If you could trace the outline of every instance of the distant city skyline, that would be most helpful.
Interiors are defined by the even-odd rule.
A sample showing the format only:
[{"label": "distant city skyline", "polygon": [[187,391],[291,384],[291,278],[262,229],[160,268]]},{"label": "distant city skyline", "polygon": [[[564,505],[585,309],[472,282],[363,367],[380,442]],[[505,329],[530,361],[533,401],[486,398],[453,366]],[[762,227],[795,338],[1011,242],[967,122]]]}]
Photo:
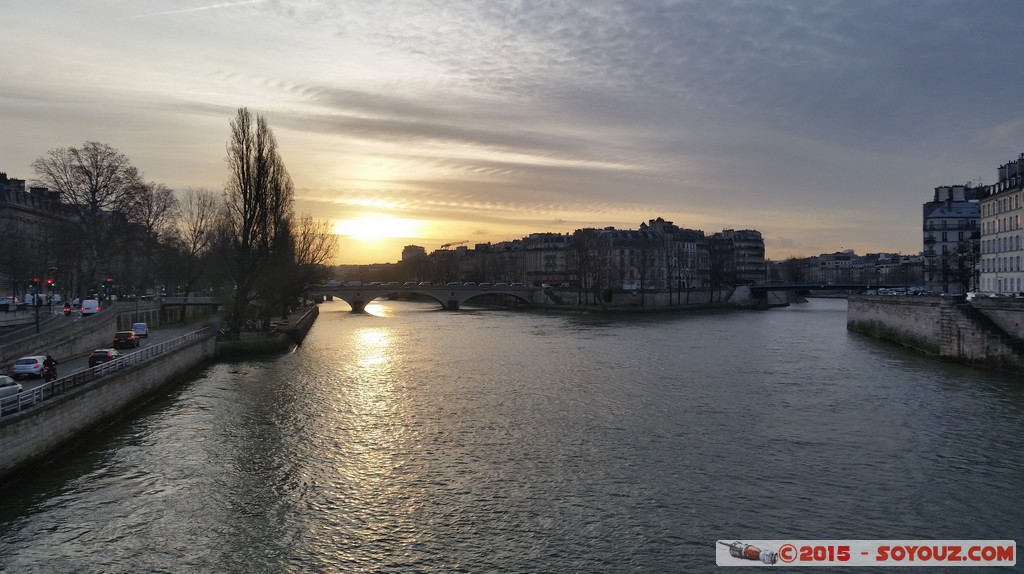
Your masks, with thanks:
[{"label": "distant city skyline", "polygon": [[385,1],[380,2],[101,0],[90,2],[13,0],[6,3],[0,65],[5,77],[0,92],[0,172],[33,182],[32,161],[53,149],[97,141],[116,147],[151,180],[182,192],[189,187],[221,190],[226,179],[225,146],[235,109],[243,106],[268,118],[296,187],[296,211],[331,220],[341,239],[337,263],[383,263],[399,261],[403,245],[418,244],[430,251],[451,242],[494,243],[543,232],[566,233],[585,227],[632,229],[657,216],[709,234],[726,229],[755,229],[764,234],[767,258],[778,260],[842,251],[919,253],[922,249],[921,209],[939,185],[994,183],[997,167],[1024,152],[1018,24],[1024,20],[1024,4],[1011,0],[909,2],[744,0],[535,2]]}]

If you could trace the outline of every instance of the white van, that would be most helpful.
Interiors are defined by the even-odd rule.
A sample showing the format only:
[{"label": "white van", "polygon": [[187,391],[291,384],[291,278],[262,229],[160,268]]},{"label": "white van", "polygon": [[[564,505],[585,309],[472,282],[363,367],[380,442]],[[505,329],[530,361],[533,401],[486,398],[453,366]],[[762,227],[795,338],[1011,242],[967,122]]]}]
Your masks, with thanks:
[{"label": "white van", "polygon": [[132,325],[132,330],[136,332],[137,337],[146,338],[148,337],[148,324],[144,322],[137,322]]},{"label": "white van", "polygon": [[99,312],[101,309],[99,301],[94,299],[87,299],[82,301],[81,310],[82,316],[87,316],[92,315]]}]

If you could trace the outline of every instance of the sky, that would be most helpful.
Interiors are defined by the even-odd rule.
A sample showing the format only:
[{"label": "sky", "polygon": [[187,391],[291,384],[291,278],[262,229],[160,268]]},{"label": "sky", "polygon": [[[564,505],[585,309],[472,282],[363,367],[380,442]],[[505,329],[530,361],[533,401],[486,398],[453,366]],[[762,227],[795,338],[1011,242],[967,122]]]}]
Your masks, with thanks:
[{"label": "sky", "polygon": [[532,0],[242,0],[0,0],[5,27],[0,39],[0,172],[33,182],[31,163],[51,150],[98,140],[123,152],[148,180],[175,189],[224,190],[229,123],[241,106],[266,117],[295,185],[295,212],[329,220],[340,236],[337,263],[398,262],[402,247],[506,241],[539,232],[569,233],[586,227],[632,229],[657,216],[709,234],[726,229],[757,229],[765,238],[767,257],[777,260],[837,251],[918,253],[922,248],[922,207],[939,185],[995,183],[998,166],[1024,153],[1024,62],[1019,27],[1024,21],[1024,3],[1017,0]]}]

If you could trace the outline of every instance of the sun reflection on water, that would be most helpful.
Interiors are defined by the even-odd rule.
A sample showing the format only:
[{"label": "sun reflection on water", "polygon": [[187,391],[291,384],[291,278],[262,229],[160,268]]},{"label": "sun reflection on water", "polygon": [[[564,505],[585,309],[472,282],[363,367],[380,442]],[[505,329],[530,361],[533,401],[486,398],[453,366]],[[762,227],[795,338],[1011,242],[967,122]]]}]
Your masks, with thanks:
[{"label": "sun reflection on water", "polygon": [[338,461],[338,469],[343,482],[348,511],[349,535],[353,537],[353,549],[363,553],[379,545],[407,544],[403,533],[415,532],[407,512],[419,505],[410,499],[403,455],[408,451],[414,439],[406,411],[405,389],[402,385],[404,364],[403,355],[389,328],[365,327],[353,333],[344,394],[348,409],[344,424],[347,436],[345,453]]}]

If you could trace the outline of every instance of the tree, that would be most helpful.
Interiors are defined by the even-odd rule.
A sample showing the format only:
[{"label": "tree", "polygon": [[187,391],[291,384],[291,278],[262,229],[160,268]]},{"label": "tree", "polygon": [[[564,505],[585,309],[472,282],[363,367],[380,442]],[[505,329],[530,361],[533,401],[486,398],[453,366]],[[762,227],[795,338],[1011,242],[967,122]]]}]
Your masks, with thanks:
[{"label": "tree", "polygon": [[209,190],[188,188],[178,205],[176,221],[177,225],[174,235],[173,243],[177,245],[180,258],[179,270],[183,278],[184,295],[187,296],[193,291],[195,283],[204,271],[203,263],[213,244],[218,211],[220,207],[217,196]]},{"label": "tree", "polygon": [[139,172],[131,163],[126,156],[109,145],[91,141],[86,143],[80,148],[59,148],[48,152],[46,156],[36,159],[32,165],[40,184],[60,193],[62,201],[70,207],[81,222],[82,232],[81,240],[86,249],[85,266],[86,282],[92,290],[96,287],[97,265],[106,258],[107,248],[112,242],[118,221],[122,220],[133,200],[134,195],[143,185]]},{"label": "tree", "polygon": [[295,262],[298,269],[296,276],[297,286],[303,288],[308,284],[313,283],[325,277],[325,265],[333,260],[337,246],[337,237],[333,234],[331,223],[327,220],[317,220],[308,214],[299,217],[295,223],[293,232],[295,239]]},{"label": "tree", "polygon": [[136,287],[143,286],[151,289],[154,283],[154,258],[160,247],[162,239],[169,239],[174,231],[174,224],[180,205],[172,190],[162,184],[151,182],[141,186],[129,199],[132,203],[128,216],[129,221],[140,227],[143,257],[141,262],[134,262],[134,266],[141,268],[133,272]]},{"label": "tree", "polygon": [[246,320],[248,306],[262,295],[268,294],[282,277],[277,273],[290,254],[291,242],[290,234],[294,191],[292,181],[278,152],[277,142],[264,117],[252,114],[247,108],[240,108],[231,123],[231,137],[227,145],[227,160],[229,167],[229,179],[226,185],[220,225],[222,245],[226,252],[232,286],[229,297],[231,302],[227,320],[230,331],[238,332]]}]

